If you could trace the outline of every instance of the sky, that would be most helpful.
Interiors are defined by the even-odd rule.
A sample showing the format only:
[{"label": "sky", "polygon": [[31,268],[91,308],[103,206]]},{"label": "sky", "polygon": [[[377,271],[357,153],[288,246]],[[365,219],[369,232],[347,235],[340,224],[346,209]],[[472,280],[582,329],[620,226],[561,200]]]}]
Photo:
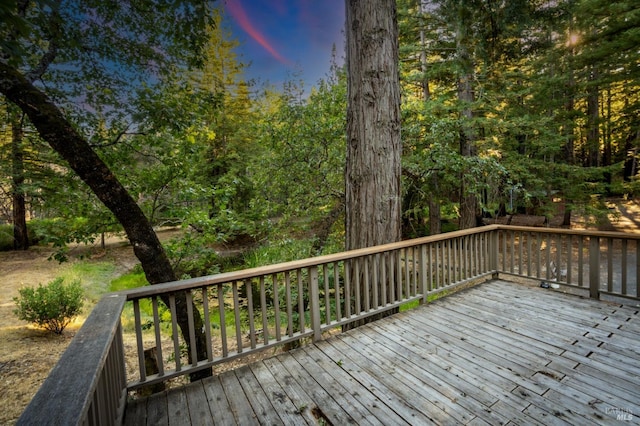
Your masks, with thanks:
[{"label": "sky", "polygon": [[339,64],[343,64],[345,5],[344,0],[223,0],[222,3],[228,17],[229,26],[233,34],[240,44],[237,50],[241,62],[249,64],[244,74],[247,80],[255,79],[258,85],[268,83],[281,90],[284,81],[300,79],[304,80],[305,89],[310,89],[318,80],[327,76],[330,66],[332,48],[335,44]]}]

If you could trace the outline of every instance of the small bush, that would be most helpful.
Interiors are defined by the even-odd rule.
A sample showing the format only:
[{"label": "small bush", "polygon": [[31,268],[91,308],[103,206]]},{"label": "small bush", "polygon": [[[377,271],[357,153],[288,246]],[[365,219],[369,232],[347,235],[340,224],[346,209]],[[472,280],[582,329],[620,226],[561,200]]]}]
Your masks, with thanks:
[{"label": "small bush", "polygon": [[78,279],[65,286],[63,278],[57,278],[44,286],[40,283],[37,288],[26,287],[19,290],[19,296],[13,299],[17,307],[13,312],[19,319],[33,323],[57,334],[61,334],[66,327],[81,311],[83,304],[83,291]]}]

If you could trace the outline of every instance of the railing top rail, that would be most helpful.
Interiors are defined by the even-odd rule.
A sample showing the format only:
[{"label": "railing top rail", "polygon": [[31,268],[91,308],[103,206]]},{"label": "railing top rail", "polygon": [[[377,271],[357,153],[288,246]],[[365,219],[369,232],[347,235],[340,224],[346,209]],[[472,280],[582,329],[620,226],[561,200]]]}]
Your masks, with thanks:
[{"label": "railing top rail", "polygon": [[158,284],[125,291],[118,293],[124,295],[130,300],[153,296],[169,292],[173,292],[243,280],[261,276],[327,264],[400,249],[470,235],[490,232],[498,229],[498,225],[491,225],[465,230],[457,231],[381,245],[310,258],[247,269],[178,281]]},{"label": "railing top rail", "polygon": [[495,229],[513,231],[528,232],[541,233],[554,234],[577,235],[598,237],[607,238],[618,238],[636,240],[640,240],[640,233],[633,233],[610,231],[583,230],[560,228],[534,227],[505,225],[491,225]]},{"label": "railing top rail", "polygon": [[564,229],[501,225],[489,225],[465,230],[457,231],[365,248],[310,258],[236,271],[143,287],[120,292],[130,300],[142,298],[167,293],[244,280],[256,277],[322,265],[414,246],[452,239],[470,235],[491,232],[498,230],[556,234],[579,235],[613,238],[623,238],[640,240],[640,234],[631,234],[627,233]]}]

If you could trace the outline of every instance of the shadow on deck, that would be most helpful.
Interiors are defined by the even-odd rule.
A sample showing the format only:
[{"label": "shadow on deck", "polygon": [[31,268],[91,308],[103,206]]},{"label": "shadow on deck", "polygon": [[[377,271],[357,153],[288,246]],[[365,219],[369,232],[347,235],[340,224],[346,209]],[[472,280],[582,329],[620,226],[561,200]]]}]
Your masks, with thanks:
[{"label": "shadow on deck", "polygon": [[385,424],[541,424],[603,425],[624,421],[637,424],[640,414],[640,308],[608,303],[500,280],[494,280],[437,301],[301,348],[198,382],[128,403],[124,420],[126,425],[194,424],[289,424]]}]

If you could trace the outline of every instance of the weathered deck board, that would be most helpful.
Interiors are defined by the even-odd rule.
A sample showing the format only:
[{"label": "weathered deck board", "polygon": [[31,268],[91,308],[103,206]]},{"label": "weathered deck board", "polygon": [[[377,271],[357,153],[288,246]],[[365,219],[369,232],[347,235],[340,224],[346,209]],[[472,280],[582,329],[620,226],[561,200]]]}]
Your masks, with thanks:
[{"label": "weathered deck board", "polygon": [[640,313],[638,308],[605,303],[502,281],[492,281],[433,303],[330,338],[326,340],[180,388],[129,403],[124,423],[137,425],[184,424],[323,424],[402,425],[410,424],[529,425],[596,425],[617,423],[617,415],[622,414],[627,424],[638,424],[640,413]]}]

